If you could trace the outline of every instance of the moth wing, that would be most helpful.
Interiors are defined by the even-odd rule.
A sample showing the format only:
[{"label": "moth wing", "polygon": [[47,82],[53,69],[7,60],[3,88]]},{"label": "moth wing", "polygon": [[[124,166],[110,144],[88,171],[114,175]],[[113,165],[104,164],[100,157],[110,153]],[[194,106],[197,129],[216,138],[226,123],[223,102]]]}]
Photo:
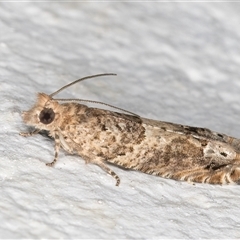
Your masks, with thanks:
[{"label": "moth wing", "polygon": [[208,128],[195,127],[184,125],[167,122],[160,121],[142,118],[142,122],[146,124],[151,126],[155,126],[164,130],[165,131],[174,132],[186,135],[190,135],[197,138],[209,140],[218,141],[229,144],[232,148],[233,147],[236,152],[240,153],[240,139],[228,136],[228,135],[209,130]]}]

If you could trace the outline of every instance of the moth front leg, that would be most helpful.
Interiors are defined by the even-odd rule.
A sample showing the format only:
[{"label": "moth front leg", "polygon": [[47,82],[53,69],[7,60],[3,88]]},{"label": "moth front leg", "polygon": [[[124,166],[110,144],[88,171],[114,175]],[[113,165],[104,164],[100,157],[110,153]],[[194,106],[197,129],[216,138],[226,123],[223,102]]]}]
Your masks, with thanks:
[{"label": "moth front leg", "polygon": [[53,166],[56,162],[58,158],[58,155],[60,147],[60,141],[59,136],[60,135],[56,134],[54,136],[55,144],[55,148],[54,146],[55,153],[54,160],[50,163],[46,163],[47,166]]},{"label": "moth front leg", "polygon": [[116,186],[119,186],[120,182],[120,179],[118,175],[113,171],[105,164],[104,159],[103,159],[99,157],[95,158],[94,160],[88,161],[86,162],[90,162],[99,166],[100,167],[106,172],[116,179]]},{"label": "moth front leg", "polygon": [[36,129],[32,132],[20,132],[19,135],[22,136],[27,137],[32,136],[37,134],[42,130],[38,129]]}]

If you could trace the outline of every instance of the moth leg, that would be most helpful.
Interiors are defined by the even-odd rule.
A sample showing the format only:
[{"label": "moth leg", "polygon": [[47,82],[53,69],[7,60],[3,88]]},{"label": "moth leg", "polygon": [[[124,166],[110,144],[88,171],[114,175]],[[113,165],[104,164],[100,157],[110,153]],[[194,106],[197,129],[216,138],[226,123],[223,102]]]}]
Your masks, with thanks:
[{"label": "moth leg", "polygon": [[120,182],[120,179],[118,175],[107,166],[101,158],[98,158],[90,162],[97,165],[103,169],[103,170],[116,179],[116,186],[119,186]]},{"label": "moth leg", "polygon": [[69,147],[69,146],[64,137],[61,133],[60,131],[59,134],[59,138],[61,147],[67,152],[70,152],[68,153],[73,154],[73,149]]},{"label": "moth leg", "polygon": [[42,130],[38,129],[36,129],[32,132],[20,132],[19,135],[22,136],[27,137],[32,136],[37,134]]},{"label": "moth leg", "polygon": [[56,162],[58,158],[58,154],[60,147],[60,141],[58,133],[57,135],[56,133],[54,137],[55,141],[55,149],[54,147],[55,153],[54,160],[50,163],[46,163],[47,166],[53,166]]}]

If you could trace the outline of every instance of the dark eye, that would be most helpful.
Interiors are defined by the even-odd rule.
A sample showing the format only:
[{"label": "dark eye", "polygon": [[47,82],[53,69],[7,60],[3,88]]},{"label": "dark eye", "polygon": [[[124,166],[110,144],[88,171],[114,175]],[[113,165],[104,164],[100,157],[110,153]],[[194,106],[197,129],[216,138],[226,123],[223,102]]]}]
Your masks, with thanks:
[{"label": "dark eye", "polygon": [[55,113],[54,113],[53,109],[49,108],[44,108],[40,113],[39,118],[40,122],[42,122],[44,124],[49,124],[53,121],[55,117]]}]

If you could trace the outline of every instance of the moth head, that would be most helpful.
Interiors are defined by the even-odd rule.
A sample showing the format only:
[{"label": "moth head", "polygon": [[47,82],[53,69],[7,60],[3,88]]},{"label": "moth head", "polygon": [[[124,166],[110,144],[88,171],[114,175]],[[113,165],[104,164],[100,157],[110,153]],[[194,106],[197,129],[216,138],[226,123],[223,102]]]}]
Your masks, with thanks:
[{"label": "moth head", "polygon": [[23,111],[22,116],[23,120],[26,124],[34,126],[39,129],[43,129],[47,130],[51,129],[59,118],[59,114],[61,106],[58,102],[48,95],[44,93],[38,93],[37,101],[33,107],[28,111]]},{"label": "moth head", "polygon": [[[85,77],[72,82],[66,85],[49,95],[48,95],[44,93],[38,93],[38,96],[36,104],[28,111],[23,112],[22,116],[23,120],[26,124],[31,125],[38,129],[50,130],[54,130],[56,127],[60,126],[61,120],[60,116],[61,116],[64,111],[64,105],[59,104],[58,101],[65,101],[67,100],[59,99],[53,99],[53,96],[57,95],[60,92],[68,87],[77,83],[78,82],[91,78],[111,75],[115,75],[117,74],[109,73],[105,73],[103,74],[98,74]],[[111,105],[99,102],[80,99],[74,99],[74,101],[91,102],[103,104],[112,107]],[[115,107],[114,108],[133,114],[131,112]]]}]

